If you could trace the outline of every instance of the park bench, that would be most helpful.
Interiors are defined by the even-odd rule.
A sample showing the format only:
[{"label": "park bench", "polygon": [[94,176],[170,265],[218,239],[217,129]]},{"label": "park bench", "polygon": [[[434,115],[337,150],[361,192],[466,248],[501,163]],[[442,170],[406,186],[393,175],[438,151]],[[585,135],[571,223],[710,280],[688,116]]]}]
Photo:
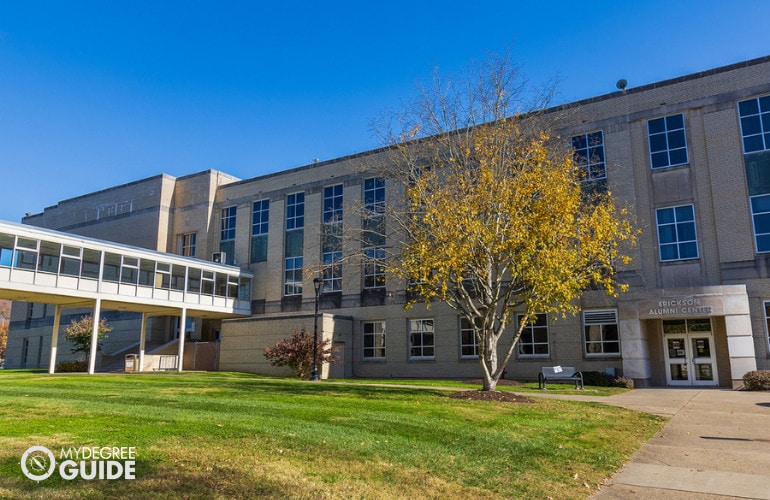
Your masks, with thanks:
[{"label": "park bench", "polygon": [[575,389],[584,389],[583,378],[582,373],[573,367],[551,366],[553,367],[542,367],[538,376],[539,389],[547,389],[546,382],[566,382],[575,384]]}]

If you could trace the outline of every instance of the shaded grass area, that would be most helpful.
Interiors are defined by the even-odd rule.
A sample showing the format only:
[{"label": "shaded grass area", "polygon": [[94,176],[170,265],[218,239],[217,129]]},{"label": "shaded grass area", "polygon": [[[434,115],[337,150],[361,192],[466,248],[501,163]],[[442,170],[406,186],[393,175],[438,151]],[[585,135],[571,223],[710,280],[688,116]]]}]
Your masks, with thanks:
[{"label": "shaded grass area", "polygon": [[[663,424],[663,419],[622,409],[587,403],[541,400],[531,405],[459,400],[446,397],[446,391],[355,384],[301,383],[282,380],[214,374],[101,375],[54,375],[0,371],[0,498],[103,498],[107,497],[168,498],[253,498],[392,497],[585,498]],[[134,446],[137,453],[136,481],[64,481],[56,474],[38,484],[22,476],[19,464],[23,452],[32,445],[46,446],[57,455],[62,448],[93,446]]]}]

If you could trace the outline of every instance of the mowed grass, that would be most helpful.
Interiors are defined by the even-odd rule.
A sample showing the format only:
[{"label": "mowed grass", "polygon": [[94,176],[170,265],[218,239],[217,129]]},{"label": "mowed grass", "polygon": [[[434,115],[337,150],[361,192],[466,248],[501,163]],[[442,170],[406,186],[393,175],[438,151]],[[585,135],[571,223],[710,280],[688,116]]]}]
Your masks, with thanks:
[{"label": "mowed grass", "polygon": [[[417,498],[585,498],[662,426],[661,418],[603,405],[542,399],[526,404],[451,399],[444,390],[302,382],[213,374],[55,375],[0,371],[0,498]],[[19,463],[23,452],[32,445],[47,446],[57,457],[62,448],[96,446],[134,446],[137,454],[136,480],[63,480],[57,474],[37,484],[23,476]]]}]

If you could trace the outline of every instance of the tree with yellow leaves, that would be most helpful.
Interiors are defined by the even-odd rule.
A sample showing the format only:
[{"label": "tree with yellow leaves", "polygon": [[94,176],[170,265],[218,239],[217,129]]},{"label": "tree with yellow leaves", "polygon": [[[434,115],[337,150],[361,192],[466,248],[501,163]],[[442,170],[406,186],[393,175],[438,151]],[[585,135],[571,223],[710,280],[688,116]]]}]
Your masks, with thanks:
[{"label": "tree with yellow leaves", "polygon": [[[494,391],[525,327],[540,313],[564,314],[576,311],[579,295],[591,286],[615,294],[626,287],[615,282],[615,265],[629,262],[622,250],[634,243],[635,233],[624,211],[616,207],[610,192],[587,190],[569,152],[548,130],[558,118],[554,112],[517,113],[523,90],[516,71],[506,58],[493,60],[460,91],[442,89],[439,80],[432,92],[424,92],[416,107],[402,116],[403,133],[399,133],[391,178],[404,180],[405,210],[388,213],[389,236],[401,240],[387,265],[389,272],[409,281],[410,302],[441,300],[453,308],[473,327],[483,374],[483,390]],[[516,314],[521,314],[521,322],[515,323]]]}]

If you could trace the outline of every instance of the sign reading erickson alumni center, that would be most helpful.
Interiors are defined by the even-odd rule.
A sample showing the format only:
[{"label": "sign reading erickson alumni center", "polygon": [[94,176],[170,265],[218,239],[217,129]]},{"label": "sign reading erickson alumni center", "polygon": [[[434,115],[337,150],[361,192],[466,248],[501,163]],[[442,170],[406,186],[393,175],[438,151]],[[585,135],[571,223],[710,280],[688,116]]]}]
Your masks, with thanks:
[{"label": "sign reading erickson alumni center", "polygon": [[668,316],[710,315],[712,315],[712,304],[705,303],[699,298],[690,296],[682,298],[664,298],[658,301],[657,307],[649,309],[649,317]]}]

